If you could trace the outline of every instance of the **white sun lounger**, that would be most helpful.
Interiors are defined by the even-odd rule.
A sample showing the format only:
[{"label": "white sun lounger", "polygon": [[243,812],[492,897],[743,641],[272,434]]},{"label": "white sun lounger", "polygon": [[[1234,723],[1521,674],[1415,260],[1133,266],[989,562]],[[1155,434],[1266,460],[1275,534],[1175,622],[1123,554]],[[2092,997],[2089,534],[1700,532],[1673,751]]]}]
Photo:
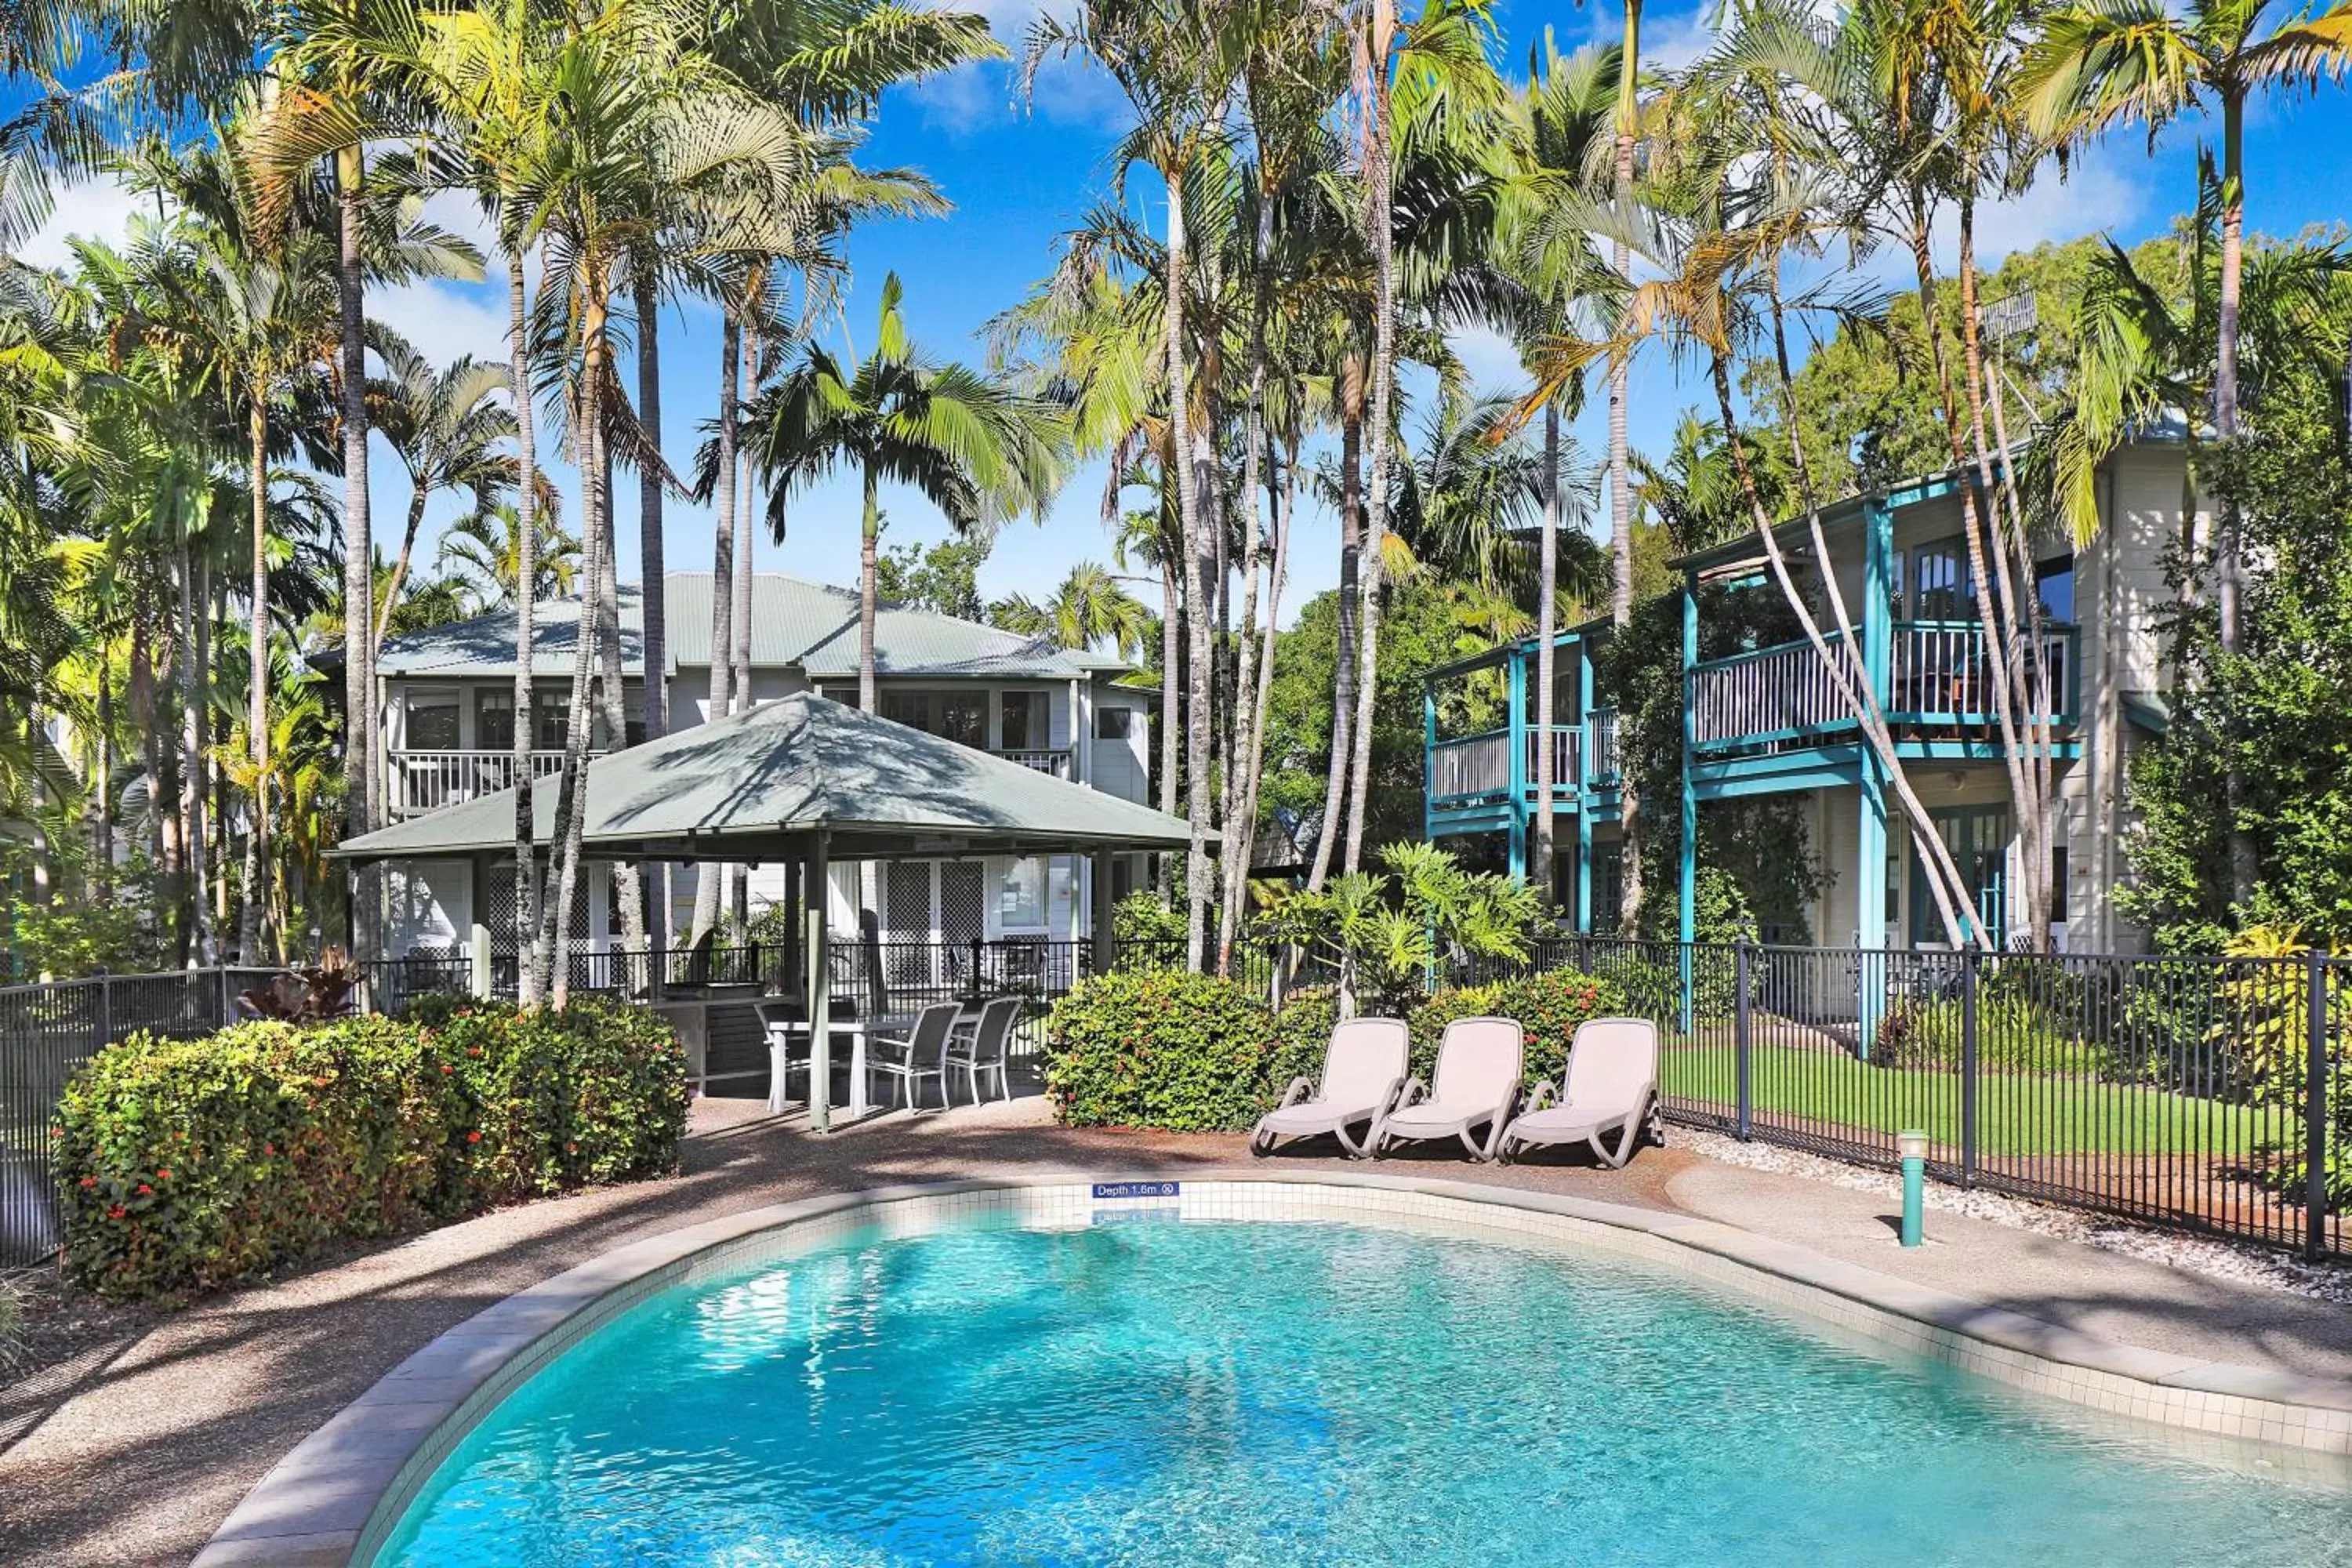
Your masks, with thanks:
[{"label": "white sun lounger", "polygon": [[1612,1168],[1622,1168],[1644,1135],[1662,1145],[1664,1137],[1658,1116],[1656,1030],[1651,1020],[1627,1017],[1591,1019],[1577,1026],[1557,1104],[1550,1104],[1553,1089],[1549,1081],[1538,1084],[1527,1111],[1513,1121],[1503,1134],[1498,1152],[1507,1161],[1529,1146],[1589,1142],[1597,1156]]},{"label": "white sun lounger", "polygon": [[[1474,1161],[1490,1161],[1520,1091],[1524,1063],[1524,1030],[1516,1020],[1494,1017],[1455,1019],[1445,1027],[1431,1084],[1424,1086],[1416,1079],[1406,1085],[1395,1107],[1373,1125],[1367,1152],[1378,1159],[1391,1143],[1458,1136]],[[1483,1145],[1472,1133],[1482,1125],[1489,1130]]]},{"label": "white sun lounger", "polygon": [[1303,1076],[1289,1084],[1280,1107],[1260,1120],[1251,1136],[1252,1153],[1262,1156],[1271,1153],[1278,1139],[1333,1133],[1351,1156],[1362,1156],[1364,1145],[1349,1137],[1348,1127],[1359,1122],[1374,1123],[1392,1104],[1407,1079],[1410,1049],[1409,1031],[1403,1019],[1356,1018],[1336,1024],[1328,1043],[1319,1087]]}]

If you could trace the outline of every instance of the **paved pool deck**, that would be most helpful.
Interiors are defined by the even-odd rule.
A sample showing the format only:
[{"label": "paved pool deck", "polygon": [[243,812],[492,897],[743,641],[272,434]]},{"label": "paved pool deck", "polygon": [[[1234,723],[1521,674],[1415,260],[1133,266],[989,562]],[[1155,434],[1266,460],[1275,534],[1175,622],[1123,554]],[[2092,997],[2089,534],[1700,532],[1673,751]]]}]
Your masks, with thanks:
[{"label": "paved pool deck", "polygon": [[[798,1117],[770,1119],[752,1102],[712,1101],[698,1106],[680,1178],[510,1208],[208,1301],[163,1321],[85,1373],[0,1459],[0,1562],[50,1565],[184,1564],[278,1458],[415,1350],[494,1301],[611,1248],[692,1222],[799,1198],[897,1184],[1053,1172],[1185,1173],[1246,1163],[1240,1138],[1075,1131],[1054,1125],[1038,1100],[940,1113],[886,1116],[821,1140],[807,1136]],[[2352,1377],[2352,1308],[2221,1280],[2017,1229],[1930,1212],[1927,1247],[1897,1247],[1886,1199],[1798,1177],[1731,1166],[1674,1147],[1646,1151],[1623,1173],[1570,1164],[1474,1168],[1456,1159],[1396,1160],[1401,1170],[1699,1215],[2126,1344],[2307,1376]],[[1350,1166],[1328,1144],[1273,1162],[1301,1173]]]}]

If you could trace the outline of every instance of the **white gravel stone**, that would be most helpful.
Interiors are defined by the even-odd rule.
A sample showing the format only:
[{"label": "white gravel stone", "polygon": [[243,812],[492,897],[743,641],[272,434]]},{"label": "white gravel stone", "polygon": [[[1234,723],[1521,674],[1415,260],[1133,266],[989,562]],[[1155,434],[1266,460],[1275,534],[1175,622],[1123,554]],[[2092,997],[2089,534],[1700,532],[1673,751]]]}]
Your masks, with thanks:
[{"label": "white gravel stone", "polygon": [[[2332,1302],[2352,1304],[2352,1269],[2310,1263],[2291,1253],[2253,1244],[2152,1229],[2110,1216],[2096,1215],[1981,1191],[1964,1190],[1930,1179],[1924,1193],[1927,1207],[2084,1245],[2227,1280],[2286,1291]],[[1900,1199],[1901,1182],[1897,1174],[1853,1165],[1814,1154],[1688,1128],[1675,1128],[1671,1135],[1675,1145],[1724,1163],[1809,1179],[1848,1189]]]}]

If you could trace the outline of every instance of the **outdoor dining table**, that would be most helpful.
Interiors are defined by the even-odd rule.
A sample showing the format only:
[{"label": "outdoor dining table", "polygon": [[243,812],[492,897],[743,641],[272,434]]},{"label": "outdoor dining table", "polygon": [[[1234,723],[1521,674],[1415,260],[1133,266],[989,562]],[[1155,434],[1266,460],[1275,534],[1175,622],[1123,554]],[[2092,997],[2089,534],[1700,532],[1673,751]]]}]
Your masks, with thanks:
[{"label": "outdoor dining table", "polygon": [[[871,1037],[903,1037],[913,1029],[916,1014],[899,1013],[867,1018],[832,1020],[828,1029],[835,1036],[846,1035],[850,1041],[850,1089],[845,1112],[852,1121],[865,1116],[871,1110],[868,1047]],[[766,1025],[771,1058],[771,1091],[767,1106],[771,1114],[780,1114],[786,1109],[786,1067],[793,1043],[808,1033],[806,1021],[779,1021]],[[977,998],[958,997],[961,1010],[955,1027],[959,1030],[969,1026],[978,1018],[981,1003]]]}]

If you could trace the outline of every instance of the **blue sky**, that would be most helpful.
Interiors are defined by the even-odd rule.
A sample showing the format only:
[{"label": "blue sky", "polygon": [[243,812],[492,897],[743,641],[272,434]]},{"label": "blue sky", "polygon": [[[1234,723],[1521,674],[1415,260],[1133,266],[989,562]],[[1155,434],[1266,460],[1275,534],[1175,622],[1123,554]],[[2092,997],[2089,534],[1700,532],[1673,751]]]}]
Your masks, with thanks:
[{"label": "blue sky", "polygon": [[[907,315],[919,341],[938,355],[980,359],[979,329],[1045,270],[1055,237],[1111,193],[1110,149],[1122,123],[1119,100],[1106,80],[1081,66],[1050,68],[1024,109],[1007,67],[986,64],[893,93],[883,105],[865,157],[869,163],[919,167],[956,205],[944,219],[871,224],[850,240],[855,277],[845,316],[852,341],[870,341],[872,314],[884,274],[895,268],[907,285]],[[1979,243],[1989,266],[2011,250],[2105,229],[2127,243],[2161,229],[2190,202],[2197,140],[2219,135],[2217,125],[2192,120],[2168,131],[2151,154],[2144,132],[2125,132],[2087,153],[2063,184],[2052,172],[2032,190],[1982,215]],[[2352,146],[2352,90],[2326,85],[2314,93],[2273,97],[2252,111],[2247,147],[2250,226],[2274,235],[2351,218],[2341,150]],[[1005,526],[981,576],[984,594],[1046,594],[1075,561],[1111,557],[1098,518],[1103,469],[1081,467],[1045,522]],[[437,358],[504,355],[502,292],[490,287],[418,283],[375,300],[371,307]],[[689,300],[664,321],[666,446],[677,463],[688,458],[716,405],[716,315]],[[854,485],[843,479],[794,499],[786,542],[760,541],[760,568],[843,583],[856,576],[857,506]],[[1500,59],[1516,70],[1547,24],[1565,47],[1617,33],[1616,7],[1515,3],[1499,5]],[[1682,407],[1705,395],[1663,363],[1643,360],[1633,374],[1632,432],[1636,447],[1664,445]],[[114,189],[82,186],[68,192],[27,259],[58,261],[65,234],[120,235],[131,204]],[[1701,8],[1661,5],[1645,12],[1644,61],[1680,65],[1703,51],[1711,32]],[[1285,615],[1336,578],[1336,526],[1327,514],[1301,518]],[[670,567],[709,569],[712,539],[708,510],[673,500],[665,532]],[[1485,332],[1465,333],[1455,346],[1484,387],[1507,391],[1519,374],[1509,347]],[[944,520],[918,497],[886,496],[892,542],[945,538]],[[379,440],[374,486],[379,526],[397,526],[407,495],[396,463]],[[1000,35],[1014,50],[1041,0],[976,0]],[[638,556],[634,481],[624,476],[617,505],[623,574],[635,576]],[[1129,194],[1129,205],[1159,227],[1160,193],[1144,179]],[[1575,433],[1590,454],[1604,447],[1598,398]],[[576,519],[576,476],[557,466],[568,517]],[[428,536],[458,508],[446,499],[428,514]],[[436,215],[463,225],[470,216],[454,206]]]}]

